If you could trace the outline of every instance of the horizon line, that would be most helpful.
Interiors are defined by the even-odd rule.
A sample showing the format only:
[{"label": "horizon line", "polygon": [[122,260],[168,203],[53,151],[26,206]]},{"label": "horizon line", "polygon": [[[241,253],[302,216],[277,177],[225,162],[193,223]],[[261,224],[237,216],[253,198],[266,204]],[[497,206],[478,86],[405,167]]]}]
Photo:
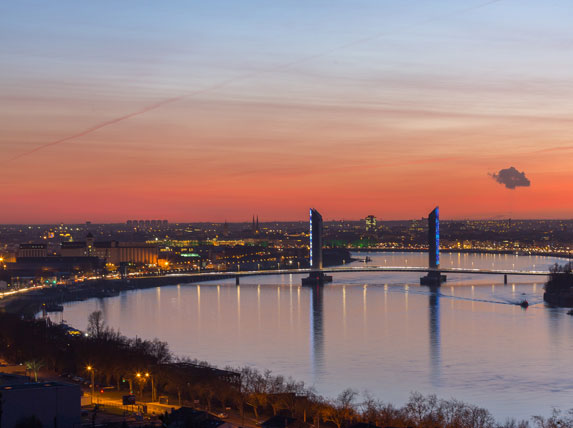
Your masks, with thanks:
[{"label": "horizon line", "polygon": [[[512,220],[519,221],[573,221],[573,217],[569,218],[517,218],[507,217],[501,218],[441,218],[440,222],[478,221],[499,221],[499,222]],[[35,223],[0,223],[0,226],[48,226],[61,225],[84,226],[89,222],[90,226],[103,225],[127,225],[127,220],[119,222],[93,222],[88,220],[83,222],[57,222]],[[173,221],[166,219],[158,219],[147,218],[143,219],[137,219],[137,221],[142,220],[159,221],[168,220],[168,225],[189,224],[248,224],[252,224],[252,220],[238,221],[208,221],[204,220],[198,221]],[[258,224],[279,223],[308,223],[308,220],[301,219],[291,220],[259,220]],[[426,220],[427,217],[393,219],[381,219],[376,217],[377,222],[383,223],[386,222],[396,222]],[[365,220],[365,217],[356,219],[325,219],[324,222],[360,222]]]}]

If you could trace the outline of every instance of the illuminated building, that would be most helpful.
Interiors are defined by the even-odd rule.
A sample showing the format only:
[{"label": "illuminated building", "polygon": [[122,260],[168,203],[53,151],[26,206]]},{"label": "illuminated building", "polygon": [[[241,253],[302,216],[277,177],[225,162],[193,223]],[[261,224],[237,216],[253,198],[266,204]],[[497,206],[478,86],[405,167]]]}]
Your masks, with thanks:
[{"label": "illuminated building", "polygon": [[104,241],[100,242],[95,241],[91,233],[87,235],[85,242],[63,242],[61,245],[61,253],[62,257],[74,257],[93,256],[106,261],[108,263],[117,264],[124,263],[149,264],[157,264],[159,250],[156,244],[133,242]]},{"label": "illuminated building", "polygon": [[17,255],[18,258],[41,257],[47,257],[47,244],[20,244]]},{"label": "illuminated building", "polygon": [[375,216],[373,215],[368,215],[365,220],[366,226],[366,232],[374,232],[376,229],[377,224],[377,220]]}]

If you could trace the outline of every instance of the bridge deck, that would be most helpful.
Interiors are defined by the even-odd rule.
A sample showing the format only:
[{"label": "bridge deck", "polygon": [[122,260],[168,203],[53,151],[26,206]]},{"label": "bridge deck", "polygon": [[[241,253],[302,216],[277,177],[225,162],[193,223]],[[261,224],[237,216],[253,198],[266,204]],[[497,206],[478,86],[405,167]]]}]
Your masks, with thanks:
[{"label": "bridge deck", "polygon": [[[498,275],[542,276],[550,275],[548,271],[532,271],[475,269],[465,268],[441,268],[436,270],[424,267],[376,266],[359,266],[355,267],[335,267],[322,269],[322,273],[341,273],[364,272],[409,272],[418,273],[439,272],[443,274],[475,274]],[[170,276],[183,276],[187,277],[198,276],[207,276],[211,275],[216,276],[228,275],[230,277],[260,275],[302,274],[308,274],[312,270],[308,268],[302,269],[287,269],[265,270],[238,271],[228,271],[173,274]]]}]

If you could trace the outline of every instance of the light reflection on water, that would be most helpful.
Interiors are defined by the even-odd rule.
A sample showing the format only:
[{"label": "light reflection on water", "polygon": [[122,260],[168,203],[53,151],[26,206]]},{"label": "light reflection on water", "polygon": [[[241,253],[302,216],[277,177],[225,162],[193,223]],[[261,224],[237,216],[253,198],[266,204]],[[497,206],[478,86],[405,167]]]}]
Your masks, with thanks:
[{"label": "light reflection on water", "polygon": [[[503,285],[503,276],[449,275],[447,284],[436,290],[419,286],[419,273],[356,273],[335,274],[334,283],[321,288],[300,287],[300,276],[289,275],[241,278],[241,286],[235,286],[233,280],[211,283],[183,285],[127,292],[117,297],[65,304],[64,316],[68,323],[83,329],[90,311],[101,309],[109,325],[132,337],[159,338],[168,342],[173,353],[208,361],[221,367],[250,365],[302,380],[327,396],[333,396],[349,386],[359,391],[367,389],[380,399],[401,405],[414,390],[447,398],[453,397],[489,408],[500,421],[508,416],[527,417],[533,414],[549,414],[552,406],[566,409],[571,406],[573,382],[569,380],[570,363],[573,359],[573,317],[566,316],[566,310],[548,308],[542,303],[543,277],[509,277],[509,285]],[[442,254],[442,266],[485,268],[544,269],[556,261],[552,258],[505,255]],[[371,253],[372,265],[400,265],[407,257],[409,266],[423,266],[427,259],[425,254]],[[532,305],[526,310],[516,305],[525,297]]]}]

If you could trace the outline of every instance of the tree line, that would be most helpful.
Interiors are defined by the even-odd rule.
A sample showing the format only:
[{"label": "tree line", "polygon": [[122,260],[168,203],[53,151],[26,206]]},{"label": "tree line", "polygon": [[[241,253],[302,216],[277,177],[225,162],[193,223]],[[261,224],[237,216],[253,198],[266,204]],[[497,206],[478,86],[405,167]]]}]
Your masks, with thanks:
[{"label": "tree line", "polygon": [[570,262],[563,265],[555,264],[549,268],[549,280],[546,282],[545,287],[546,292],[550,294],[559,294],[571,292],[573,285],[573,263]]}]

